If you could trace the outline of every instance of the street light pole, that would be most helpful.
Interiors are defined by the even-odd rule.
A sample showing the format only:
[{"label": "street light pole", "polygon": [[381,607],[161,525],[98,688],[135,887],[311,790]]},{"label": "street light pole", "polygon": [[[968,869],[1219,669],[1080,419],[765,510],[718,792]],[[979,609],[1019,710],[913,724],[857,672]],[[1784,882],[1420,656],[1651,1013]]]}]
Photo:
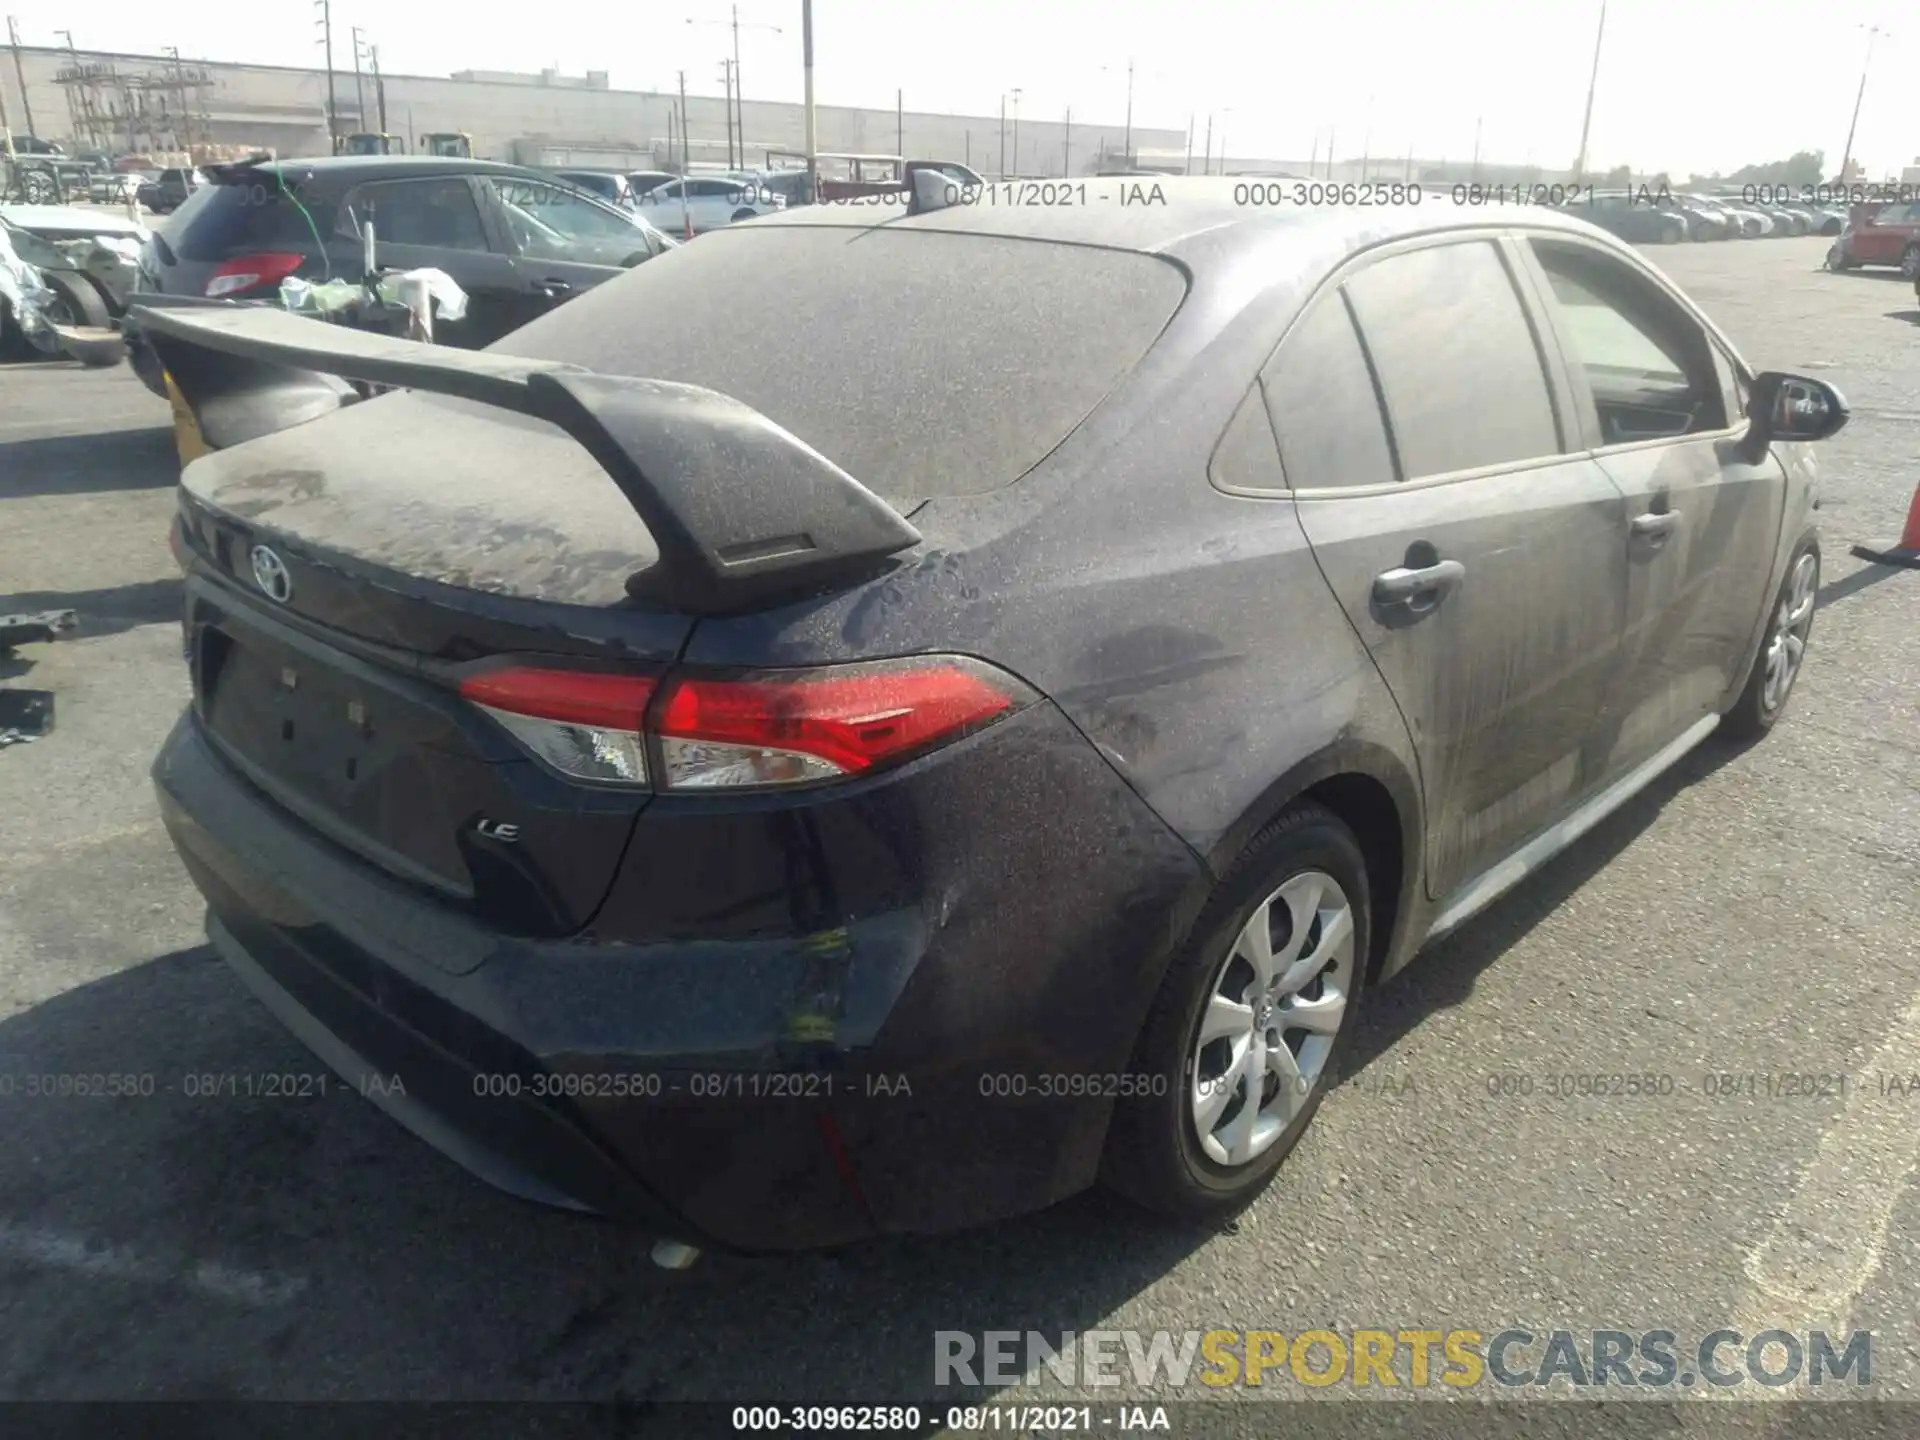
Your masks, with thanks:
[{"label": "street light pole", "polygon": [[1861,78],[1853,110],[1839,174],[1839,183],[1846,184],[1858,119],[1867,82],[1875,40],[1881,35],[1887,33],[1878,27],[1864,26],[1868,31],[1868,44]]},{"label": "street light pole", "polygon": [[1586,169],[1591,118],[1597,84],[1597,77],[1600,62],[1606,15],[1606,0],[1602,0],[1594,50],[1589,89],[1586,101],[1579,150],[1574,169],[1573,180],[1577,182],[1584,176]]},{"label": "street light pole", "polygon": [[1213,116],[1210,112],[1207,122],[1203,155],[1203,174],[1212,175],[1212,148]]},{"label": "street light pole", "polygon": [[1003,92],[1000,104],[999,164],[998,169],[1000,178],[1004,179],[1006,174],[1006,97]]},{"label": "street light pole", "polygon": [[728,166],[731,169],[735,167],[734,136],[734,123],[732,62],[723,58],[722,71],[727,144]]},{"label": "street light pole", "polygon": [[1131,139],[1134,77],[1134,60],[1130,58],[1128,66],[1128,75],[1126,115],[1125,148],[1130,168],[1135,168]]}]

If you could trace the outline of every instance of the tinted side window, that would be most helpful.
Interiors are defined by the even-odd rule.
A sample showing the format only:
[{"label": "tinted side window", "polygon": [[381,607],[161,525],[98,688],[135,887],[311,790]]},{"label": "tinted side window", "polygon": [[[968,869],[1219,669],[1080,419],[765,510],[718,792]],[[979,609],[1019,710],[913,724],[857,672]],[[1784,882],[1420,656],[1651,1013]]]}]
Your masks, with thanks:
[{"label": "tinted side window", "polygon": [[1526,314],[1496,245],[1485,240],[1431,247],[1392,256],[1358,273],[1347,285],[1361,333],[1381,383],[1404,475],[1409,478],[1557,455],[1562,449],[1540,354]]},{"label": "tinted side window", "polygon": [[1337,293],[1321,298],[1291,330],[1263,374],[1262,387],[1274,434],[1278,437],[1287,484],[1296,489],[1344,487],[1393,482],[1397,478],[1374,383],[1344,299]]},{"label": "tinted side window", "polygon": [[385,182],[365,185],[355,192],[339,226],[346,233],[358,235],[360,225],[371,220],[378,241],[453,250],[482,251],[489,249],[479,210],[466,179],[457,176],[415,181]]},{"label": "tinted side window", "polygon": [[1534,240],[1533,248],[1549,280],[1571,352],[1567,358],[1583,371],[1594,400],[1603,443],[1612,444],[1722,430],[1728,426],[1725,391],[1715,373],[1714,350],[1699,327],[1652,284],[1608,256],[1577,246]]}]

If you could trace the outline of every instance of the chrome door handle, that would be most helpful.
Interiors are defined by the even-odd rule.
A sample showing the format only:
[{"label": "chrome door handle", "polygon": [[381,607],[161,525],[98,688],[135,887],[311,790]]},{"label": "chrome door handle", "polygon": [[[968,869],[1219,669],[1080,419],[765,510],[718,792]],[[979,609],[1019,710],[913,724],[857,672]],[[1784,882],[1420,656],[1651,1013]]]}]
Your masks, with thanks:
[{"label": "chrome door handle", "polygon": [[1634,517],[1630,523],[1631,531],[1635,537],[1664,538],[1679,524],[1682,515],[1677,511],[1648,512]]},{"label": "chrome door handle", "polygon": [[1397,568],[1378,575],[1374,580],[1373,593],[1376,601],[1384,605],[1409,605],[1417,609],[1429,608],[1458,586],[1464,578],[1465,567],[1458,561],[1448,560],[1418,568]]}]

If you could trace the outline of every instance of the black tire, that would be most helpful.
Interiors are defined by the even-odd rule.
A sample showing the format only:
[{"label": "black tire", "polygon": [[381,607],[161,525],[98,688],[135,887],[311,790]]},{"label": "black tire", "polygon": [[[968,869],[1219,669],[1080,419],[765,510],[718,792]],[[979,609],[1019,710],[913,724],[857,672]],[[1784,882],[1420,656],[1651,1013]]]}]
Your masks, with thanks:
[{"label": "black tire", "polygon": [[[1164,1093],[1126,1096],[1116,1104],[1101,1168],[1104,1184],[1147,1209],[1176,1218],[1197,1219],[1229,1213],[1246,1205],[1268,1184],[1310,1123],[1326,1091],[1338,1082],[1340,1064],[1351,1035],[1365,983],[1371,942],[1370,899],[1365,861],[1352,831],[1327,808],[1303,801],[1288,809],[1250,844],[1216,888],[1162,982],[1135,1047],[1131,1071]],[[1296,1114],[1264,1152],[1238,1168],[1222,1168],[1203,1152],[1189,1103],[1190,1065],[1202,1014],[1212,996],[1217,974],[1251,915],[1291,877],[1314,871],[1330,876],[1345,892],[1353,919],[1353,957],[1344,1012],[1319,1075]]]},{"label": "black tire", "polygon": [[1845,258],[1840,245],[1836,243],[1829,250],[1826,260],[1826,268],[1833,273],[1846,273],[1854,268],[1853,264]]},{"label": "black tire", "polygon": [[26,203],[30,205],[52,205],[60,202],[60,186],[53,176],[42,170],[28,169],[22,175],[20,187]]},{"label": "black tire", "polygon": [[745,220],[750,220],[757,217],[757,212],[751,208],[743,207],[734,212],[730,219],[730,223],[735,223]]},{"label": "black tire", "polygon": [[[111,322],[105,303],[89,280],[63,272],[46,269],[41,276],[56,296],[42,308],[42,316],[50,322],[70,327],[108,328]],[[64,349],[58,337],[44,331],[28,337],[36,350],[48,355],[64,354]]]},{"label": "black tire", "polygon": [[1803,624],[1794,627],[1803,650],[1808,646],[1817,609],[1820,557],[1817,545],[1808,540],[1796,548],[1780,588],[1770,605],[1767,621],[1739,699],[1722,718],[1718,734],[1733,742],[1749,742],[1766,736],[1786,710],[1805,661],[1797,660],[1777,701],[1770,701],[1767,692],[1768,657],[1787,613],[1802,561],[1811,558],[1812,569],[1808,595],[1812,597]]},{"label": "black tire", "polygon": [[1920,245],[1909,245],[1902,253],[1900,260],[1900,274],[1909,281],[1920,281]]}]

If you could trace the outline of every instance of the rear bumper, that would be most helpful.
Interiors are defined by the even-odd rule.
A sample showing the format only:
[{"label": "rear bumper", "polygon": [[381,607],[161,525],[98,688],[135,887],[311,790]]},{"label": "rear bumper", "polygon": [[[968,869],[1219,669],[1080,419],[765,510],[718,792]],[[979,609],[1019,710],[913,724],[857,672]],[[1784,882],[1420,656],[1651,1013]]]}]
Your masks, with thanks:
[{"label": "rear bumper", "polygon": [[[209,936],[240,977],[314,1052],[415,1133],[490,1183],[531,1200],[597,1212],[664,1236],[740,1251],[808,1250],[882,1233],[943,1231],[1045,1206],[1092,1183],[1116,1087],[1099,1077],[1124,1072],[1141,1016],[1200,890],[1198,863],[1051,706],[1042,705],[856,799],[821,806],[884,821],[889,810],[928,822],[927,834],[895,830],[886,843],[923,850],[887,873],[884,906],[858,870],[882,868],[860,852],[823,885],[798,861],[791,926],[741,925],[696,937],[674,920],[642,939],[613,913],[673,875],[683,884],[700,831],[662,826],[654,865],[638,838],[597,928],[570,941],[523,940],[494,933],[324,841],[239,778],[184,715],[153,766],[163,820],[209,909]],[[1009,793],[1024,795],[1030,830],[994,835]],[[849,821],[802,824],[810,843]],[[709,867],[711,901],[735,881]],[[838,895],[824,916],[815,890]]]}]

